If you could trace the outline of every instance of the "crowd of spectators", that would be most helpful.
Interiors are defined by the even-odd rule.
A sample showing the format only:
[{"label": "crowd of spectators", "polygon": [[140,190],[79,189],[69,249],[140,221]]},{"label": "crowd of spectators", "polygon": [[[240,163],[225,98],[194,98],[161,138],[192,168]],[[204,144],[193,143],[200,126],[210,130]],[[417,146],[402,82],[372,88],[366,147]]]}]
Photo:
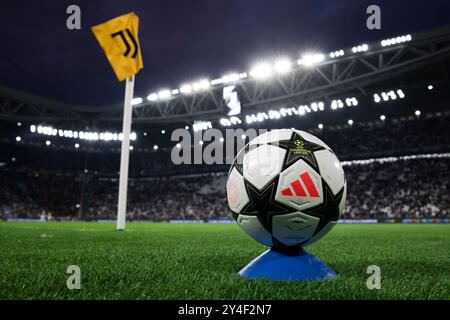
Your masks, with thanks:
[{"label": "crowd of spectators", "polygon": [[[67,220],[80,219],[91,220],[114,219],[117,208],[119,154],[111,152],[70,150],[62,148],[46,148],[1,144],[0,163],[0,219],[11,218],[53,220]],[[137,147],[131,154],[130,167],[130,181],[128,191],[128,219],[163,221],[178,219],[196,220],[229,219],[231,214],[226,202],[225,187],[226,173],[230,165],[174,165],[170,160],[170,148],[166,146],[156,151],[151,148],[149,152],[144,152]],[[449,196],[450,158],[445,158],[407,160],[359,165],[349,165],[345,167],[348,189],[347,206],[342,218],[356,219],[367,218],[379,218],[386,219],[430,217],[450,217],[450,203]],[[450,116],[443,116],[423,119],[393,119],[388,123],[376,121],[363,125],[317,129],[311,132],[325,141],[334,151],[341,161],[449,151],[450,141]]]},{"label": "crowd of spectators", "polygon": [[[433,158],[427,159],[400,160],[392,162],[348,165],[344,166],[348,187],[347,205],[342,218],[353,219],[369,218],[378,219],[421,218],[450,218],[450,158]],[[92,176],[88,173],[83,175],[69,174],[64,175],[34,171],[13,171],[6,169],[0,169],[0,218],[34,218],[64,220],[77,219],[93,220],[114,219],[116,215],[118,178]],[[142,220],[165,221],[182,219],[193,220],[231,219],[231,213],[227,206],[225,190],[226,172],[178,176],[132,179],[129,184],[128,193],[128,220]]]}]

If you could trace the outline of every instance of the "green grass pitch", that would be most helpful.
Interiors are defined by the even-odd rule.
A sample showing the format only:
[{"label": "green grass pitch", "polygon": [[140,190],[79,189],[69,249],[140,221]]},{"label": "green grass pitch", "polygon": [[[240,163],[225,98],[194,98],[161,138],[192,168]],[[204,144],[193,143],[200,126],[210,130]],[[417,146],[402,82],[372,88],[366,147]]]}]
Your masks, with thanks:
[{"label": "green grass pitch", "polygon": [[[23,223],[1,222],[0,227],[0,299],[450,299],[450,225],[339,225],[318,243],[309,246],[307,250],[316,255],[341,275],[337,278],[305,282],[258,280],[250,280],[239,277],[237,271],[266,249],[247,236],[234,224],[179,224],[157,223],[128,223],[126,231],[120,232],[114,230],[115,224],[89,223]],[[369,276],[366,272],[369,265],[378,265],[381,269],[382,281],[380,290],[369,290],[365,284]],[[81,269],[81,290],[69,290],[66,286],[68,265],[78,265]]]}]

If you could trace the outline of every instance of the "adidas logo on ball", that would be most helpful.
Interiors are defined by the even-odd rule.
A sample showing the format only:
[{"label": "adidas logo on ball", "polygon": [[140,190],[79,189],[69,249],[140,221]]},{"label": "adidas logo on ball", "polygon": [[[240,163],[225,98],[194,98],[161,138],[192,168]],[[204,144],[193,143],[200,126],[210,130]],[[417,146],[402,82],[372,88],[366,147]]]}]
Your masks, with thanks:
[{"label": "adidas logo on ball", "polygon": [[[294,191],[296,196],[301,197],[308,197],[308,195],[305,191],[300,181],[301,180],[306,188],[308,193],[310,197],[319,197],[319,194],[308,172],[305,172],[300,175],[300,180],[296,180],[291,183],[291,187],[292,187]],[[283,196],[295,196],[289,186],[288,188],[283,189],[281,192]]]}]

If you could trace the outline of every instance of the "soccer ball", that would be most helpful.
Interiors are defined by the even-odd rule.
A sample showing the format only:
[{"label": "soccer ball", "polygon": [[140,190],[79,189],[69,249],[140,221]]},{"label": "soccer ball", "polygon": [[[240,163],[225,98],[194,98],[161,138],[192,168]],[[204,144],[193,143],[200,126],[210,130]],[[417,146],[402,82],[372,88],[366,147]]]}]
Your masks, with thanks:
[{"label": "soccer ball", "polygon": [[304,131],[285,129],[268,131],[255,138],[240,150],[229,171],[226,186],[228,203],[234,218],[243,230],[254,239],[275,249],[297,250],[318,240],[328,233],[335,225],[344,209],[346,197],[346,182],[343,169],[335,154],[326,144],[316,137]]}]

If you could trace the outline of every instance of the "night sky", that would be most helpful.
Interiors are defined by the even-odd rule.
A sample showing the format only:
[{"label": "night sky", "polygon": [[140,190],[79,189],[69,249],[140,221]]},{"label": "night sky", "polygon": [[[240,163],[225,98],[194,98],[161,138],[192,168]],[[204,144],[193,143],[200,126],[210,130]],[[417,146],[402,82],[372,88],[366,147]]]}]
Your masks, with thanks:
[{"label": "night sky", "polygon": [[[139,35],[142,48],[144,67],[136,78],[135,96],[146,97],[149,93],[164,88],[178,88],[182,83],[206,77],[211,79],[232,71],[247,71],[253,63],[265,58],[275,58],[282,55],[287,55],[294,59],[307,50],[326,52],[380,39],[443,25],[450,23],[450,0],[419,1],[311,0],[193,0],[103,1],[60,0],[56,1],[2,1],[0,12],[0,85],[11,88],[70,103],[84,105],[106,105],[122,102],[124,85],[118,82],[102,51],[92,33],[90,27],[122,14],[134,11],[140,18]],[[366,29],[366,7],[371,4],[380,5],[382,13],[382,30],[376,31]],[[66,29],[66,7],[72,4],[80,5],[82,30],[70,30]]]}]

